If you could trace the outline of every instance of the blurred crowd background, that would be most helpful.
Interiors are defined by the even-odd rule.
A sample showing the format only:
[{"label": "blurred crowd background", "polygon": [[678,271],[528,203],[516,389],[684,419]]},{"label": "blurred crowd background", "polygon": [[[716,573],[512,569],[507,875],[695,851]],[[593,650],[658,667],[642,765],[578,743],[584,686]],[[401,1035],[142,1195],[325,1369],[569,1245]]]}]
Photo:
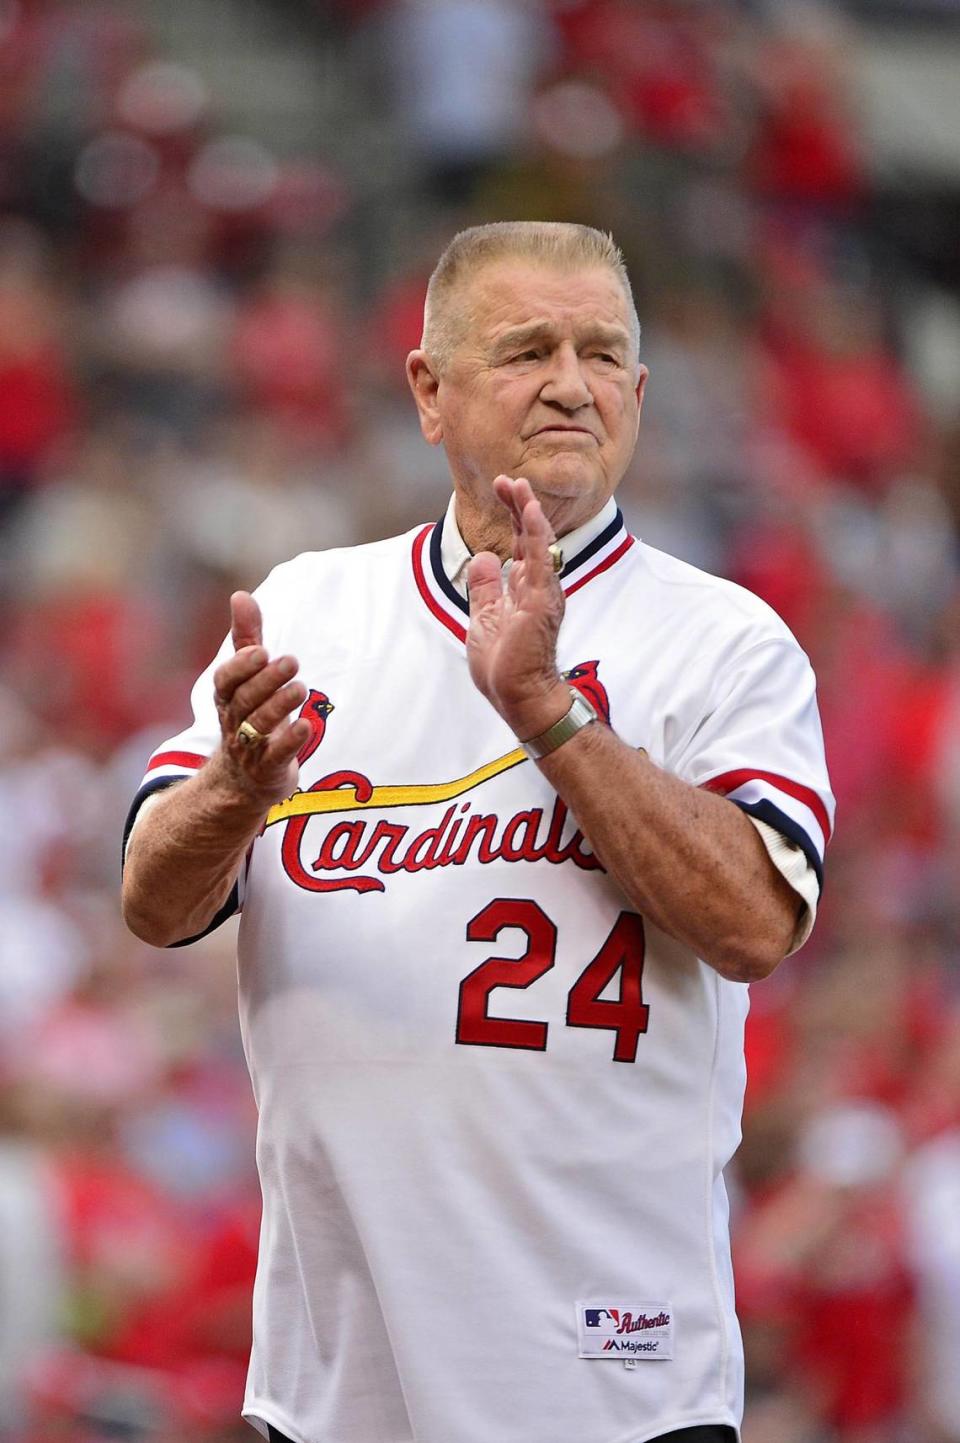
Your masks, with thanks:
[{"label": "blurred crowd background", "polygon": [[254,1436],[239,1420],[258,1218],[252,1106],[235,1017],[232,926],[187,951],[153,952],[122,930],[117,899],[121,822],[151,748],[183,725],[188,688],[226,631],[228,594],[295,552],[389,535],[442,514],[448,489],[443,459],[422,444],[403,378],[403,356],[417,342],[425,280],[442,244],[461,225],[496,218],[577,219],[612,230],[628,256],[651,370],[640,447],[620,497],[630,528],[650,542],[749,585],[781,611],[814,661],[839,813],[819,927],[810,945],[752,993],[746,1138],[730,1178],[749,1383],[745,1443],[959,1443],[960,1408],[960,13],[954,0],[821,5],[787,0],[0,0],[0,1297],[0,1439],[7,1443],[239,1443]]}]

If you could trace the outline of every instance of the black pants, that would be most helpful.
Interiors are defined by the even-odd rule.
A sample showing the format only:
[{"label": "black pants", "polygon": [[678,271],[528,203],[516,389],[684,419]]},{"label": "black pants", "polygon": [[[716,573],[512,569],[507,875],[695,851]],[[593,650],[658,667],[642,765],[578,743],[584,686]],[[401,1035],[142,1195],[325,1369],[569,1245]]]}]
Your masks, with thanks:
[{"label": "black pants", "polygon": [[[675,1431],[651,1441],[651,1443],[734,1443],[735,1435],[732,1429],[719,1425],[706,1425]],[[287,1438],[271,1425],[268,1424],[270,1443],[291,1443]]]}]

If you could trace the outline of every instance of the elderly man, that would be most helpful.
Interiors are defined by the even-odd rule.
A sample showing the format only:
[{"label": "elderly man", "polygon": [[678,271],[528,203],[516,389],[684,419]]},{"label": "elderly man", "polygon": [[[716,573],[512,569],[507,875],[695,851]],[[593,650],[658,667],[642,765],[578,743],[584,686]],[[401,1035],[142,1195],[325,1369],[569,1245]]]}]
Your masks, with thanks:
[{"label": "elderly man", "polygon": [[455,490],[443,521],[368,547],[305,555],[275,570],[256,594],[232,597],[232,635],[194,690],[195,723],[153,755],[135,807],[126,860],[124,912],[135,933],[159,946],[195,937],[240,906],[240,1020],[259,1111],[258,1158],[265,1205],[245,1415],[269,1437],[307,1443],[715,1443],[738,1437],[743,1362],[734,1308],[722,1171],[739,1141],[747,983],[765,977],[811,929],[832,813],[810,666],[783,624],[757,598],[641,544],[626,532],[612,495],[634,449],[646,376],[628,278],[610,238],[573,225],[501,224],[462,232],[442,256],[429,288],[422,345],[407,362],[425,440],[445,447]]}]

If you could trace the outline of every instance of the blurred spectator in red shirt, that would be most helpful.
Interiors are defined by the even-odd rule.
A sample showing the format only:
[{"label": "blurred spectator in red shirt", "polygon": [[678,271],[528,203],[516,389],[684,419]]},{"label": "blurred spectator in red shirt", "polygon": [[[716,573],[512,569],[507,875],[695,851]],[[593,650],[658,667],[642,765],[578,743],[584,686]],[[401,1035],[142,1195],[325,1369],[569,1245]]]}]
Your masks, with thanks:
[{"label": "blurred spectator in red shirt", "polygon": [[346,439],[349,420],[344,357],[351,354],[360,360],[360,346],[350,348],[331,286],[319,277],[306,274],[291,266],[280,265],[268,275],[240,309],[230,348],[234,372],[243,399],[283,427],[287,427],[319,447],[332,448]]},{"label": "blurred spectator in red shirt", "polygon": [[877,303],[863,292],[842,291],[799,257],[767,251],[766,280],[768,302],[761,329],[760,374],[765,396],[761,398],[768,419],[806,453],[827,479],[848,481],[874,493],[915,459],[922,435],[920,406],[906,375],[884,339]]},{"label": "blurred spectator in red shirt", "polygon": [[807,31],[776,35],[759,46],[753,58],[752,74],[759,101],[755,135],[745,161],[746,182],[765,196],[824,209],[848,210],[865,194],[866,176],[857,125],[850,102],[851,87],[843,60],[843,37],[834,23],[820,33],[807,22]]},{"label": "blurred spectator in red shirt", "polygon": [[844,1104],[815,1114],[801,1132],[793,1173],[741,1220],[738,1265],[747,1336],[754,1327],[770,1325],[782,1343],[779,1367],[806,1395],[816,1399],[819,1413],[841,1440],[895,1443],[906,1395],[908,1337],[912,1318],[913,1298],[894,1177],[903,1145],[892,1113],[877,1106]]},{"label": "blurred spectator in red shirt", "polygon": [[833,580],[822,591],[817,605],[802,630],[803,641],[817,670],[820,711],[834,784],[844,803],[845,828],[849,841],[875,839],[874,827],[902,759],[897,754],[897,725],[904,696],[909,694],[917,676],[916,663],[898,639],[895,630],[883,613]]},{"label": "blurred spectator in red shirt", "polygon": [[639,6],[628,0],[587,0],[580,4],[557,7],[557,22],[565,44],[565,66],[576,73],[599,74],[630,129],[656,146],[711,156],[725,147],[736,121],[720,74],[726,28],[734,25],[734,13],[723,5],[692,7],[665,0]]}]

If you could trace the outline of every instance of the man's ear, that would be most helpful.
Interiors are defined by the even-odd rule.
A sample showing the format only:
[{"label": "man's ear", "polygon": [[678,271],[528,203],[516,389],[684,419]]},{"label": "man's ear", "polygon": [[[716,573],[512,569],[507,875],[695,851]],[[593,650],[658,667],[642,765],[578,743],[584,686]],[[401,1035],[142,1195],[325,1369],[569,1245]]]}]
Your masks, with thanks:
[{"label": "man's ear", "polygon": [[428,443],[435,446],[442,442],[443,434],[438,402],[439,376],[432,361],[421,348],[410,352],[406,361],[406,375],[417,407],[422,434]]},{"label": "man's ear", "polygon": [[639,423],[646,383],[649,376],[649,371],[647,367],[641,364],[638,368],[638,378],[635,390],[637,405],[636,424],[639,429]]}]

